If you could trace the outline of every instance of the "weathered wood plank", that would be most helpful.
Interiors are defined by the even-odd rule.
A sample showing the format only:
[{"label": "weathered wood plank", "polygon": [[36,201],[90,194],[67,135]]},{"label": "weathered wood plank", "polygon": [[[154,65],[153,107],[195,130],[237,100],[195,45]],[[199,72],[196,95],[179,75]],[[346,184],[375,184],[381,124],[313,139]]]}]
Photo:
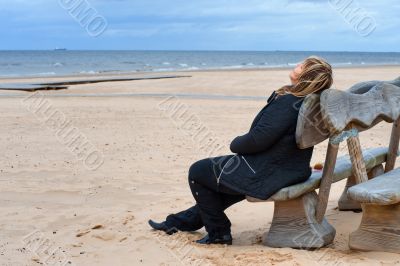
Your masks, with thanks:
[{"label": "weathered wood plank", "polygon": [[339,144],[334,144],[336,143],[329,142],[327,152],[325,163],[323,170],[323,174],[322,174],[320,187],[318,195],[318,200],[316,212],[316,219],[318,223],[322,222],[324,218],[329,198],[331,186],[333,179],[334,172],[337,159],[337,156],[339,148]]},{"label": "weathered wood plank", "polygon": [[303,149],[311,147],[316,145],[329,138],[330,134],[329,130],[325,125],[324,121],[322,117],[320,105],[320,94],[312,94],[305,97],[305,98],[299,112],[296,131],[296,141],[299,148]]},{"label": "weathered wood plank", "polygon": [[400,77],[390,81],[377,81],[377,80],[362,82],[356,84],[349,88],[347,91],[351,93],[362,94],[369,91],[371,88],[382,82],[394,85],[400,87]]},{"label": "weathered wood plank", "polygon": [[[352,199],[348,196],[348,189],[353,186],[357,184],[354,175],[351,175],[347,180],[347,182],[343,192],[338,202],[338,207],[340,211],[361,211],[361,204],[358,202]],[[373,178],[381,175],[384,174],[384,168],[382,164],[380,164],[372,168],[368,173],[368,178],[369,180]]]},{"label": "weathered wood plank", "polygon": [[264,244],[271,247],[287,247],[307,249],[320,248],[329,244],[332,243],[336,233],[334,228],[324,219],[320,223],[316,221],[315,215],[315,211],[318,199],[315,190],[298,198],[286,201],[279,201],[275,202],[274,214],[270,229],[266,234],[264,238]]},{"label": "weathered wood plank", "polygon": [[[322,171],[312,173],[309,179],[302,183],[287,187],[282,189],[273,195],[270,199],[266,200],[261,200],[250,197],[247,197],[247,200],[251,202],[279,201],[283,201],[293,199],[319,188],[322,177]],[[363,150],[363,156],[365,163],[366,167],[368,171],[377,165],[384,163],[386,160],[388,148],[380,147],[378,148],[367,149]],[[346,155],[338,158],[333,176],[333,182],[337,182],[346,178],[350,177],[352,174],[352,164],[350,158]]]},{"label": "weathered wood plank", "polygon": [[362,153],[362,149],[360,143],[358,135],[356,136],[348,137],[347,142],[350,158],[352,163],[353,174],[355,178],[357,184],[362,183],[368,181],[367,171],[366,168]]},{"label": "weathered wood plank", "polygon": [[[320,105],[320,94],[310,94],[304,100],[302,106],[299,111],[299,116],[297,124],[296,137],[297,146],[302,149],[314,146],[329,138],[330,132],[324,121]],[[397,79],[383,82],[381,81],[370,81],[358,83],[351,87],[347,92],[353,94],[363,94],[369,91],[374,87],[380,84],[385,83],[394,85],[400,88],[400,76]],[[356,125],[356,127],[360,132],[366,130],[371,127],[363,127],[360,125]],[[373,126],[382,121],[381,119],[377,119],[371,126]]]},{"label": "weathered wood plank", "polygon": [[382,205],[386,205],[395,204],[400,202],[400,168],[398,168],[379,176],[372,179],[367,182],[353,186],[348,191],[349,197],[361,203],[377,204]]},{"label": "weathered wood plank", "polygon": [[400,118],[398,118],[395,122],[392,128],[391,138],[390,140],[389,151],[387,161],[385,167],[385,172],[388,172],[394,169],[396,160],[397,159],[397,155],[399,151],[400,130]]},{"label": "weathered wood plank", "polygon": [[352,123],[352,126],[360,131],[368,129],[372,127],[383,120],[392,123],[400,116],[400,87],[390,84],[381,82],[363,94],[358,94],[331,89],[325,91],[321,93],[321,110],[325,123],[331,134],[342,132],[344,130]]}]

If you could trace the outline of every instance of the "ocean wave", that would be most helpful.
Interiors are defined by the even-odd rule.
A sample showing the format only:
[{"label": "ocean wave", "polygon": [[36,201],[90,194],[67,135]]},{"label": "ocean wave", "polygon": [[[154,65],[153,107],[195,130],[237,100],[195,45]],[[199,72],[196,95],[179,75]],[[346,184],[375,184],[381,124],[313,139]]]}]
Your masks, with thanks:
[{"label": "ocean wave", "polygon": [[333,63],[333,65],[338,66],[339,66],[353,65],[353,63],[351,62],[340,62],[338,63]]},{"label": "ocean wave", "polygon": [[15,74],[3,74],[1,75],[0,76],[1,77],[19,77],[23,75]]},{"label": "ocean wave", "polygon": [[400,63],[400,62],[394,61],[396,62],[388,62],[372,63],[364,63],[365,65],[374,66],[380,66],[395,65],[399,65]]},{"label": "ocean wave", "polygon": [[125,61],[120,63],[125,64],[131,65],[136,64],[138,64],[136,62],[132,61]]},{"label": "ocean wave", "polygon": [[240,65],[245,66],[254,66],[254,63],[250,62],[251,63],[243,63]]},{"label": "ocean wave", "polygon": [[193,66],[191,67],[186,68],[186,70],[198,70],[201,68]]},{"label": "ocean wave", "polygon": [[157,68],[152,70],[154,71],[152,72],[166,72],[173,71],[177,71],[177,69],[175,68]]},{"label": "ocean wave", "polygon": [[52,76],[58,74],[55,72],[40,72],[42,73],[37,73],[29,74],[26,76]]},{"label": "ocean wave", "polygon": [[242,69],[245,67],[242,65],[233,65],[229,66],[215,67],[211,68],[213,69]]},{"label": "ocean wave", "polygon": [[80,71],[77,73],[82,74],[98,74],[99,72],[92,70],[88,70],[90,71]]},{"label": "ocean wave", "polygon": [[124,71],[119,70],[100,70],[96,72],[99,73],[120,73]]},{"label": "ocean wave", "polygon": [[24,65],[21,63],[0,63],[0,66],[8,67],[12,66],[10,67],[16,67]]}]

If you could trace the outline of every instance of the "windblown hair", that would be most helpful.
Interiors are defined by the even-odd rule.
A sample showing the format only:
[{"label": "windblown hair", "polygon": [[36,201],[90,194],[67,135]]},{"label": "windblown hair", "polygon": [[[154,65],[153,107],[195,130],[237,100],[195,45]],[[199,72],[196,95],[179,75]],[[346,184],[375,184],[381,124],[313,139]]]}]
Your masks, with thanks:
[{"label": "windblown hair", "polygon": [[303,69],[301,73],[298,78],[298,82],[294,85],[288,85],[281,88],[276,91],[277,95],[292,94],[298,97],[304,97],[312,93],[321,93],[323,90],[328,89],[332,86],[333,83],[332,66],[323,59],[315,56],[311,56],[303,62]]}]

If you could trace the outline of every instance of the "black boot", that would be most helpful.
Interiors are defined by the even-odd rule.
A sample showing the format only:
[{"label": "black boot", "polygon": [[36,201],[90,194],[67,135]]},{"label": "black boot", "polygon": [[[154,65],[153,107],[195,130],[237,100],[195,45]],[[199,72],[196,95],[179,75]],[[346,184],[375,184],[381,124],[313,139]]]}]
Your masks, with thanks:
[{"label": "black boot", "polygon": [[149,220],[148,222],[151,227],[156,230],[164,231],[165,232],[169,235],[171,235],[177,232],[179,231],[174,227],[168,227],[166,223],[165,222],[159,223],[152,221],[154,220]]},{"label": "black boot", "polygon": [[224,235],[220,236],[210,237],[208,233],[206,236],[199,240],[195,241],[196,243],[201,244],[207,244],[205,245],[212,244],[221,244],[232,245],[232,238],[231,234]]}]

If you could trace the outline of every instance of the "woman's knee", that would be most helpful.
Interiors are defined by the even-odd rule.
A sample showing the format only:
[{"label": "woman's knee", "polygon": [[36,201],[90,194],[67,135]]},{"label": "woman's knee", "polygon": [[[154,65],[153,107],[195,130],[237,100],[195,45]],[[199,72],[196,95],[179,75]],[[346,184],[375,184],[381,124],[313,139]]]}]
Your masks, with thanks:
[{"label": "woman's knee", "polygon": [[190,166],[189,171],[188,178],[189,176],[189,181],[196,181],[196,179],[200,176],[199,173],[201,173],[202,164],[201,161],[197,161]]},{"label": "woman's knee", "polygon": [[204,178],[210,175],[211,174],[210,167],[210,163],[209,159],[202,159],[204,160],[200,160],[192,164],[189,169],[189,175],[188,173],[189,180],[194,181],[200,181],[200,179]]}]

